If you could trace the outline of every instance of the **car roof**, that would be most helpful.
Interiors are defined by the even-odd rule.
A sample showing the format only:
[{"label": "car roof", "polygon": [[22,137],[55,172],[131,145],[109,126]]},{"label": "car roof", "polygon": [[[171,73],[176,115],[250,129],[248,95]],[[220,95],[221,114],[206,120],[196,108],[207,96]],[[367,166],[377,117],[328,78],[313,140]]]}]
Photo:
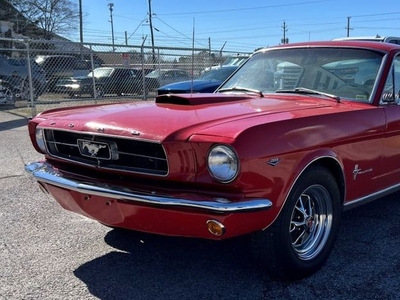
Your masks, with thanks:
[{"label": "car roof", "polygon": [[232,68],[230,69],[235,69],[239,67],[238,65],[219,65],[221,66],[216,66],[215,70],[216,69],[227,69]]},{"label": "car roof", "polygon": [[374,49],[378,51],[383,51],[387,52],[396,49],[400,49],[400,45],[392,43],[379,43],[375,41],[355,40],[334,40],[330,41],[322,41],[304,42],[284,44],[271,47],[262,48],[256,52],[261,52],[265,51],[269,49],[285,48],[316,47],[350,47],[355,48]]},{"label": "car roof", "polygon": [[376,36],[364,36],[350,37],[346,37],[333,39],[333,41],[347,40],[347,41],[351,40],[366,41],[387,42],[396,41],[400,41],[400,37],[388,36],[384,36],[382,37],[378,35]]},{"label": "car roof", "polygon": [[70,55],[37,55],[36,58],[53,58],[51,57],[61,58],[65,57],[72,58],[76,58],[77,60],[76,56]]},{"label": "car roof", "polygon": [[185,71],[186,73],[186,71],[182,69],[168,68],[164,69],[163,68],[159,69],[155,69],[155,70],[166,71]]}]

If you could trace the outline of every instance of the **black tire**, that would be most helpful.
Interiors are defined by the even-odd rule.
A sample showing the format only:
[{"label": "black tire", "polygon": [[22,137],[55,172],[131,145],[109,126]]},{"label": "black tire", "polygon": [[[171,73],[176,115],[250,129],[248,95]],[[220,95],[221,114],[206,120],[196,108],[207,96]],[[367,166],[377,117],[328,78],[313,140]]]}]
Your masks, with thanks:
[{"label": "black tire", "polygon": [[[21,82],[20,91],[21,100],[24,100],[30,102],[31,100],[30,86],[28,81],[26,80],[24,80]],[[38,98],[35,88],[33,88],[33,92],[32,94],[34,103],[35,102],[36,102]]]},{"label": "black tire", "polygon": [[15,96],[12,90],[8,85],[4,85],[0,83],[0,104],[14,104],[15,102]]},{"label": "black tire", "polygon": [[252,234],[252,251],[254,256],[262,266],[266,268],[272,278],[282,280],[294,280],[303,278],[316,272],[325,264],[333,248],[337,235],[341,214],[341,198],[338,186],[332,174],[326,169],[322,167],[312,167],[301,176],[294,186],[280,214],[273,224],[266,230]]},{"label": "black tire", "polygon": [[95,91],[92,95],[92,97],[96,98],[100,98],[104,97],[105,94],[104,87],[100,85],[96,85],[95,90]]}]

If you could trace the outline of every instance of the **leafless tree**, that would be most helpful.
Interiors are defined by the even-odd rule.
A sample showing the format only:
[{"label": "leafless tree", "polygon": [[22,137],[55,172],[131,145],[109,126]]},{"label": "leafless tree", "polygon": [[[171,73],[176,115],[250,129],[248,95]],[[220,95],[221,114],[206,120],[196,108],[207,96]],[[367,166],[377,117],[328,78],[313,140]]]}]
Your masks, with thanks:
[{"label": "leafless tree", "polygon": [[40,28],[42,32],[41,37],[48,40],[52,38],[54,34],[64,34],[77,29],[79,14],[77,4],[70,0],[6,0],[12,5],[26,18],[28,22],[35,25]]}]

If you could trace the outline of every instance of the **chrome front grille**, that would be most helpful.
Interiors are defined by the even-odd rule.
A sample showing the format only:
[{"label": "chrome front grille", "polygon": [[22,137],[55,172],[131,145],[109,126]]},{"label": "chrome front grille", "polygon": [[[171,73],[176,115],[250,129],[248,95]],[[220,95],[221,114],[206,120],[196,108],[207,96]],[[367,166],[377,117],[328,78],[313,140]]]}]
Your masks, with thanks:
[{"label": "chrome front grille", "polygon": [[48,129],[44,131],[46,143],[49,155],[62,159],[96,167],[113,170],[119,170],[152,175],[164,176],[168,174],[168,165],[164,149],[161,144],[144,141],[140,141],[127,138],[120,138],[112,136],[95,135],[57,130],[50,130]]}]

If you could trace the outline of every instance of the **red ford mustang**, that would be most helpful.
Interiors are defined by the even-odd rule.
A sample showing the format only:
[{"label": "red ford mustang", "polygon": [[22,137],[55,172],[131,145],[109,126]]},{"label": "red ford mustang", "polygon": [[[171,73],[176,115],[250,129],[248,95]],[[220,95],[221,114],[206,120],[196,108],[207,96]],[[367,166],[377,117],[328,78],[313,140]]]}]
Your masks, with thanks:
[{"label": "red ford mustang", "polygon": [[337,234],[342,210],[376,199],[400,188],[400,46],[387,43],[351,41],[332,41],[282,45],[257,51],[213,94],[161,95],[153,102],[129,103],[57,109],[38,114],[29,124],[29,132],[34,148],[45,155],[43,161],[31,163],[25,167],[44,190],[55,198],[64,208],[111,226],[158,234],[213,239],[224,239],[242,235],[251,235],[251,247],[255,256],[272,276],[285,279],[301,278],[318,270],[329,257]]}]

